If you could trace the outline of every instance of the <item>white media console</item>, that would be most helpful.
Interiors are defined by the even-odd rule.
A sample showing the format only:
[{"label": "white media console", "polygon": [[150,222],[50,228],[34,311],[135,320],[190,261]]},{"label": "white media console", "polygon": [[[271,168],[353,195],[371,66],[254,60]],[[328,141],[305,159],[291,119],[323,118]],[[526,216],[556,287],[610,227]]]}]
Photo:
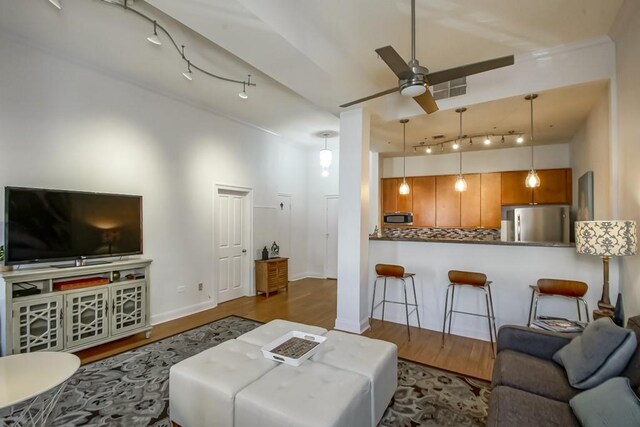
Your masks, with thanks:
[{"label": "white media console", "polygon": [[[31,268],[0,273],[0,327],[2,356],[37,351],[75,351],[143,332],[149,337],[151,332],[149,305],[150,266],[151,260],[134,259],[130,260],[64,268]],[[78,289],[56,290],[58,283],[95,277],[107,283]],[[35,287],[39,289],[40,293],[26,296],[13,296],[16,291]]]}]

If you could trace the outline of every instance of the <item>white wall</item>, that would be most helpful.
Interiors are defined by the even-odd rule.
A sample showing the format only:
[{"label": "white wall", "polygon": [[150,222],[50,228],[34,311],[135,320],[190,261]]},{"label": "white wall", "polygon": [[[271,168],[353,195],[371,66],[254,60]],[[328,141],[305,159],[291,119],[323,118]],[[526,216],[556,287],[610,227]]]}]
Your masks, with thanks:
[{"label": "white wall", "polygon": [[610,128],[609,121],[610,116],[609,101],[609,88],[602,90],[602,96],[590,113],[584,124],[572,140],[570,144],[573,175],[574,208],[578,209],[578,180],[585,172],[594,171],[594,220],[611,219],[611,170],[610,166],[611,154]]},{"label": "white wall", "polygon": [[308,205],[308,211],[306,222],[308,231],[306,243],[307,261],[306,276],[325,278],[324,268],[325,264],[326,242],[326,196],[337,195],[339,191],[338,186],[339,178],[339,138],[328,139],[327,146],[332,152],[333,158],[328,177],[322,177],[319,159],[319,148],[309,151],[307,155],[308,174],[307,179]]},{"label": "white wall", "polygon": [[[617,178],[619,195],[618,206],[620,219],[633,219],[640,225],[640,168],[637,163],[640,158],[640,85],[638,80],[640,75],[640,3],[636,0],[626,0],[621,9],[611,34],[616,45],[617,125],[617,139],[616,143],[618,169],[613,171]],[[640,255],[621,258],[620,266],[620,285],[624,298],[626,316],[640,315]]]},{"label": "white wall", "polygon": [[[278,192],[292,194],[292,257],[290,269],[292,277],[306,272],[307,210],[307,170],[308,152],[275,136],[235,122],[51,55],[0,33],[0,134],[0,186],[22,186],[134,194],[142,195],[144,203],[144,257],[153,259],[151,285],[151,313],[155,322],[186,314],[212,305],[215,300],[213,245],[213,197],[215,184],[233,185],[253,188],[255,206],[275,207]],[[256,213],[255,230],[276,229],[275,224],[268,224]],[[255,247],[271,242],[274,236],[256,234]],[[205,283],[205,292],[198,292],[196,284]],[[186,286],[185,292],[177,294],[177,286]]]},{"label": "white wall", "polygon": [[[480,173],[531,169],[531,151],[530,146],[501,149],[493,149],[467,152],[463,152],[463,173]],[[451,154],[411,156],[406,158],[406,176],[419,176],[457,174],[459,170],[459,153]],[[535,146],[535,167],[539,169],[566,168],[571,167],[569,143]],[[385,178],[390,177],[401,177],[403,172],[403,158],[399,157],[383,158],[381,176]]]}]

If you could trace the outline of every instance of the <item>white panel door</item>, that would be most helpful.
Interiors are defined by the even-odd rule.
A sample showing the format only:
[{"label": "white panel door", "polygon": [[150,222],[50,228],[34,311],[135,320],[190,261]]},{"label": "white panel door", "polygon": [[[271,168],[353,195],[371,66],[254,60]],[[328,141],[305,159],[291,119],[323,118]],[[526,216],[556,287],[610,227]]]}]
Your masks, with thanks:
[{"label": "white panel door", "polygon": [[326,197],[326,246],[325,277],[333,279],[337,278],[338,241],[338,207],[339,201],[338,197]]},{"label": "white panel door", "polygon": [[220,191],[218,195],[218,225],[217,229],[218,237],[217,259],[218,267],[218,302],[225,302],[243,296],[245,292],[244,281],[244,267],[246,250],[244,246],[245,239],[244,220],[244,207],[246,195],[233,192],[226,192]]}]

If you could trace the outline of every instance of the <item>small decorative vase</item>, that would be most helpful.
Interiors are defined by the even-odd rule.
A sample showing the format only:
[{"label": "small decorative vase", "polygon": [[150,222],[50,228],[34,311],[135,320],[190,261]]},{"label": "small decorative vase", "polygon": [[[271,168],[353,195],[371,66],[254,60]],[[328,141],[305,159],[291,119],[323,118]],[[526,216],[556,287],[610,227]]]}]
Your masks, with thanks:
[{"label": "small decorative vase", "polygon": [[113,281],[117,281],[120,280],[121,275],[119,271],[114,271],[113,274]]},{"label": "small decorative vase", "polygon": [[269,252],[266,246],[265,245],[262,251],[262,260],[268,260],[269,258]]}]

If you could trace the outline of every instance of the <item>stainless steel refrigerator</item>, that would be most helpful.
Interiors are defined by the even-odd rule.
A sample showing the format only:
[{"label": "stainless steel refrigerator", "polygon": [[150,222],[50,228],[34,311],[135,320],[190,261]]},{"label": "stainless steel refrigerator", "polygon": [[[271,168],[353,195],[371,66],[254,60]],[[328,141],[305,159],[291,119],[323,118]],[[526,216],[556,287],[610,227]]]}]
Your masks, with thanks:
[{"label": "stainless steel refrigerator", "polygon": [[549,206],[529,206],[515,207],[507,210],[507,218],[513,227],[513,240],[521,242],[557,242],[570,243],[570,205],[551,205]]}]

